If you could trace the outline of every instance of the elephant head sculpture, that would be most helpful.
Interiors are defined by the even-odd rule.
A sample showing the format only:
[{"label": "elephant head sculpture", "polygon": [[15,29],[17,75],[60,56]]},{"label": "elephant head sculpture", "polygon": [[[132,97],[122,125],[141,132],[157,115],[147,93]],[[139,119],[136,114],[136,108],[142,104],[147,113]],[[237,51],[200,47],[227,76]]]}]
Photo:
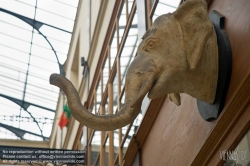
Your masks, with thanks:
[{"label": "elephant head sculpture", "polygon": [[141,104],[143,99],[147,93],[149,98],[154,99],[164,95],[169,94],[170,99],[174,101],[177,105],[180,105],[180,97],[179,93],[186,93],[196,98],[209,103],[213,103],[215,97],[218,73],[218,52],[216,35],[212,24],[209,20],[207,14],[207,3],[203,0],[187,0],[181,4],[175,12],[159,16],[154,22],[150,29],[147,30],[143,37],[141,42],[138,47],[137,54],[129,67],[126,77],[125,86],[125,104],[117,114],[111,115],[95,115],[87,111],[82,105],[77,92],[69,80],[59,75],[53,73],[50,78],[50,83],[57,86],[63,90],[67,97],[70,109],[74,118],[88,127],[99,130],[113,130],[124,126],[132,122],[140,112],[141,108]]}]

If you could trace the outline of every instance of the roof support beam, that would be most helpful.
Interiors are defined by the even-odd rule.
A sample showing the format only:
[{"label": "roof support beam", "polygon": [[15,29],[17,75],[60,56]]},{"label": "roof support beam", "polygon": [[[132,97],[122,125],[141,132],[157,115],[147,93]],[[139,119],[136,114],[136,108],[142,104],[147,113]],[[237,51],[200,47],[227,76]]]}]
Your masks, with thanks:
[{"label": "roof support beam", "polygon": [[49,138],[42,135],[41,135],[34,133],[18,128],[11,126],[1,123],[0,122],[0,126],[16,134],[16,136],[21,137],[19,138],[24,139],[23,137],[26,133],[36,136],[43,138],[44,141],[48,141],[49,139]]}]

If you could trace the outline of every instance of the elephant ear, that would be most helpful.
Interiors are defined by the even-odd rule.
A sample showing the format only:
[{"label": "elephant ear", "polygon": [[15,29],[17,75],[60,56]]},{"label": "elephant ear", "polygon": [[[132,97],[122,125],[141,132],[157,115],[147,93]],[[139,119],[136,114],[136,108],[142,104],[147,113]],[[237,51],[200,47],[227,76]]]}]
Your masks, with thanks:
[{"label": "elephant ear", "polygon": [[207,5],[205,1],[203,0],[188,0],[184,2],[183,2],[173,14],[173,16],[177,21],[179,24],[182,30],[182,34],[184,42],[184,49],[190,69],[196,69],[198,65],[204,50],[205,46],[213,31],[213,27],[211,23],[208,18],[207,11]]}]

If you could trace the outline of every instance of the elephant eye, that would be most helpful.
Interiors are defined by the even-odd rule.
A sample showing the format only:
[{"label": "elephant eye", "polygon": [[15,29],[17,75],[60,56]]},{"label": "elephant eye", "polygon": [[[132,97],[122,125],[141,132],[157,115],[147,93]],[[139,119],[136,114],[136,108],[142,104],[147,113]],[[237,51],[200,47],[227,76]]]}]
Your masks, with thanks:
[{"label": "elephant eye", "polygon": [[152,41],[150,41],[148,46],[151,48],[154,46],[154,42]]},{"label": "elephant eye", "polygon": [[156,38],[150,37],[152,38],[147,39],[147,41],[146,41],[144,46],[144,50],[148,52],[152,49],[159,44],[159,40],[160,39]]}]

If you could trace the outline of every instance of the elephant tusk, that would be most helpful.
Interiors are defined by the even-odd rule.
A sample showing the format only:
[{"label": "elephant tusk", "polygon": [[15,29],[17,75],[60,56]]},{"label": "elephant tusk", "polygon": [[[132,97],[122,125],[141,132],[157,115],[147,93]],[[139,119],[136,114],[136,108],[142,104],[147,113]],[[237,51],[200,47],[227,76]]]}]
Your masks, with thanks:
[{"label": "elephant tusk", "polygon": [[170,101],[174,102],[177,106],[180,106],[181,104],[180,94],[178,93],[170,93],[172,94],[168,94]]},{"label": "elephant tusk", "polygon": [[109,131],[117,129],[129,124],[133,122],[133,121],[139,113],[141,105],[134,108],[130,108],[126,102],[123,108],[117,113],[113,115],[96,115],[89,112],[81,103],[79,95],[77,91],[70,81],[64,77],[58,74],[52,74],[50,77],[50,84],[54,85],[58,87],[63,90],[63,91],[67,97],[69,107],[73,116],[76,120],[90,128],[97,130],[105,131]]}]

